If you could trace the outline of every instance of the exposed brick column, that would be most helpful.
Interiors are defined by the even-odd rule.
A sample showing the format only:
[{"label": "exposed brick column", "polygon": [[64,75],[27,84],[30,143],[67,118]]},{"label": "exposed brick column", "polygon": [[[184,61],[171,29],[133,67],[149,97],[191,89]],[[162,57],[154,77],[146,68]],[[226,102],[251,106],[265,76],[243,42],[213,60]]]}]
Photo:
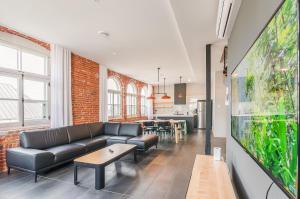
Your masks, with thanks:
[{"label": "exposed brick column", "polygon": [[95,62],[80,56],[72,53],[71,59],[72,71],[72,95],[73,123],[76,124],[96,122],[99,121],[99,64]]}]

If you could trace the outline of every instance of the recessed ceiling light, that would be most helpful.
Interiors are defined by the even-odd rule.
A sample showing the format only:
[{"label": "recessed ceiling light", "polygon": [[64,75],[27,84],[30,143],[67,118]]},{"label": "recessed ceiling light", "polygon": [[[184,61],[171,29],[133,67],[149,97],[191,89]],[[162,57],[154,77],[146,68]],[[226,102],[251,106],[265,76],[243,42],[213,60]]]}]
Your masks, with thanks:
[{"label": "recessed ceiling light", "polygon": [[191,79],[189,77],[188,82],[191,82]]},{"label": "recessed ceiling light", "polygon": [[117,55],[117,52],[112,52],[112,55],[115,55],[113,56]]},{"label": "recessed ceiling light", "polygon": [[103,31],[99,31],[96,33],[103,37],[108,38],[110,36],[108,32]]}]

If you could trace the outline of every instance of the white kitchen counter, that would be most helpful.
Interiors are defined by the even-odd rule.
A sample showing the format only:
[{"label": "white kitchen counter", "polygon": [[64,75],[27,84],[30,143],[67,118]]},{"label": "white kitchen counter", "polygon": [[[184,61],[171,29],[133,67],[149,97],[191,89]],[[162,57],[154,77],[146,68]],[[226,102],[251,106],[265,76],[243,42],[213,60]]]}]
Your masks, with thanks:
[{"label": "white kitchen counter", "polygon": [[156,117],[194,117],[194,115],[182,115],[168,114],[155,114],[153,115],[154,119]]}]

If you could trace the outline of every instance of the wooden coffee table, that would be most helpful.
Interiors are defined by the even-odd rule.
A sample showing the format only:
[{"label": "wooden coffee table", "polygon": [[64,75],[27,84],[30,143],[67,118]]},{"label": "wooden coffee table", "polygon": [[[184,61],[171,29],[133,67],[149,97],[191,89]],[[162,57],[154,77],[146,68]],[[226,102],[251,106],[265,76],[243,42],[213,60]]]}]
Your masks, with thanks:
[{"label": "wooden coffee table", "polygon": [[133,152],[134,156],[134,161],[136,162],[137,161],[136,156],[136,145],[128,144],[114,144],[109,146],[88,154],[75,159],[74,162],[74,184],[76,185],[80,183],[77,180],[78,175],[78,171],[77,171],[79,166],[82,167],[95,168],[95,189],[99,190],[105,187],[105,166],[109,165],[111,163],[132,152]]}]

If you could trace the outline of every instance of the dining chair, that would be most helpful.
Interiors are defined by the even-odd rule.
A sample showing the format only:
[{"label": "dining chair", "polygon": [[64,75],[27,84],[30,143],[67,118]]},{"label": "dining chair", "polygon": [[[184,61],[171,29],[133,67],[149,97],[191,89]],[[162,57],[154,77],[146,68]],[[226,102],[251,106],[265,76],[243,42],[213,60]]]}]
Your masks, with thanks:
[{"label": "dining chair", "polygon": [[171,124],[169,121],[160,121],[158,122],[157,123],[157,132],[160,136],[165,135],[166,137],[167,133],[169,135],[171,135],[171,129],[172,131]]},{"label": "dining chair", "polygon": [[149,134],[156,133],[157,126],[156,128],[154,121],[144,121],[143,124],[143,130],[144,134]]}]

